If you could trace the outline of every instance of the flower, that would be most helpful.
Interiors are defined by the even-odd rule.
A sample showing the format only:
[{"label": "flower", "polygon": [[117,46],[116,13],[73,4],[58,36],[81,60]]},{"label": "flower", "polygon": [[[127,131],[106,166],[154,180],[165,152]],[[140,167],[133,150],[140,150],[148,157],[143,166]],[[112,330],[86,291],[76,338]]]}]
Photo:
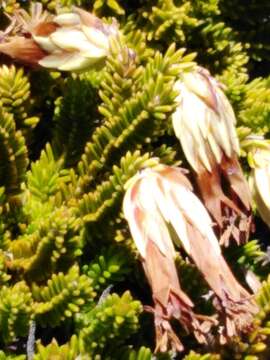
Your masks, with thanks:
[{"label": "flower", "polygon": [[211,218],[201,202],[192,191],[192,187],[181,168],[160,165],[143,170],[128,182],[123,204],[124,216],[128,222],[131,233],[142,259],[144,269],[153,293],[157,345],[157,349],[164,351],[168,348],[168,342],[179,351],[183,348],[169,324],[169,320],[173,318],[179,320],[186,329],[192,330],[199,341],[203,342],[207,341],[206,333],[215,320],[192,313],[193,304],[180,287],[174,263],[175,252],[170,232],[170,227],[174,229],[180,243],[199,269],[206,281],[214,292],[213,303],[224,321],[224,325],[220,329],[220,342],[225,342],[228,338],[248,329],[252,321],[253,314],[258,310],[249,293],[237,282],[224,259],[217,239],[212,229]]},{"label": "flower", "polygon": [[74,6],[72,12],[54,16],[42,10],[42,5],[39,3],[33,3],[31,7],[31,15],[22,9],[15,11],[14,15],[11,19],[11,27],[0,44],[0,52],[4,53],[9,56],[28,65],[39,65],[43,67],[56,69],[66,71],[77,71],[99,66],[103,64],[109,50],[110,37],[117,34],[117,29],[115,24],[109,25],[104,24],[99,18],[81,9]]},{"label": "flower", "polygon": [[262,141],[251,148],[249,155],[249,162],[252,168],[252,170],[249,178],[249,182],[252,193],[253,198],[255,202],[257,209],[264,222],[270,227],[270,145],[268,141]]},{"label": "flower", "polygon": [[[251,202],[249,189],[238,161],[239,145],[235,127],[236,120],[232,107],[222,90],[222,86],[204,69],[198,67],[194,71],[182,74],[180,79],[175,83],[175,88],[179,93],[177,98],[178,106],[173,116],[173,125],[176,136],[180,141],[187,160],[197,175],[197,180],[205,205],[213,217],[221,234],[221,243],[227,245],[231,236],[239,243],[248,239],[251,223]],[[223,186],[224,180],[229,186]]]}]

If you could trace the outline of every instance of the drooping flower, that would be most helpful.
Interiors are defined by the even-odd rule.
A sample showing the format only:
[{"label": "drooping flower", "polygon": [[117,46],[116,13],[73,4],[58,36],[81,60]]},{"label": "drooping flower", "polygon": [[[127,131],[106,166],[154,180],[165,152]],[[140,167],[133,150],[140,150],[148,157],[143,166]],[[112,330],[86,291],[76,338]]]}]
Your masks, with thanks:
[{"label": "drooping flower", "polygon": [[251,150],[248,157],[252,170],[250,174],[249,181],[252,193],[253,198],[255,202],[257,210],[265,223],[270,227],[270,143],[262,140],[256,145],[256,141],[251,148]]},{"label": "drooping flower", "polygon": [[141,257],[145,272],[152,289],[157,343],[157,349],[166,350],[168,342],[178,350],[181,350],[181,345],[168,321],[173,318],[178,319],[186,329],[192,330],[200,341],[206,341],[205,331],[209,331],[211,320],[195,314],[192,311],[193,304],[180,287],[174,264],[175,253],[169,228],[173,228],[178,237],[179,241],[187,253],[191,257],[209,285],[214,292],[213,303],[224,322],[223,326],[219,328],[221,342],[225,342],[229,338],[249,328],[254,314],[257,308],[248,292],[237,282],[224,259],[217,239],[212,229],[211,218],[200,201],[192,191],[191,185],[181,169],[163,165],[159,165],[154,168],[145,169],[128,182],[123,206],[125,217],[129,224],[130,230]]},{"label": "drooping flower", "polygon": [[215,221],[220,232],[220,240],[222,244],[227,245],[231,236],[235,239],[238,244],[248,239],[251,223],[251,201],[249,189],[238,160],[239,150],[239,144],[235,127],[236,119],[232,108],[220,85],[205,69],[197,67],[194,71],[182,74],[180,79],[175,83],[175,88],[179,93],[177,98],[178,106],[173,116],[173,125],[175,133],[180,141],[186,157],[197,176],[197,180],[204,203]]},{"label": "drooping flower", "polygon": [[22,9],[15,11],[11,21],[11,25],[0,43],[0,51],[16,60],[29,65],[39,65],[48,68],[52,68],[65,71],[74,71],[83,70],[103,64],[109,50],[110,37],[117,34],[117,29],[115,25],[106,25],[98,18],[90,13],[73,6],[72,12],[54,16],[42,10],[42,5],[39,3],[32,3],[30,16],[26,11]]}]

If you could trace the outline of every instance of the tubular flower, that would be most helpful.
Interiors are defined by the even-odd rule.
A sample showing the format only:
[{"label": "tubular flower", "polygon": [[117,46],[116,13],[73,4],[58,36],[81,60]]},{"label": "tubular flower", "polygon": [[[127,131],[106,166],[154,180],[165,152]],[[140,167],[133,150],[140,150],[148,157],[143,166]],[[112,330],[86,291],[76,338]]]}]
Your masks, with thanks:
[{"label": "tubular flower", "polygon": [[123,205],[124,215],[128,222],[133,238],[141,256],[145,272],[151,286],[153,295],[157,345],[157,349],[166,351],[168,340],[177,350],[181,349],[180,343],[169,324],[170,319],[175,318],[179,320],[186,329],[193,330],[198,340],[202,342],[206,341],[205,332],[211,327],[211,319],[196,315],[192,311],[193,303],[181,290],[174,264],[174,249],[169,229],[173,228],[180,242],[187,253],[192,259],[214,292],[213,303],[225,324],[219,328],[221,342],[225,342],[229,338],[249,328],[254,314],[258,310],[250,295],[235,279],[222,255],[218,241],[212,229],[210,216],[200,201],[192,191],[191,185],[181,169],[163,165],[159,165],[154,168],[145,169],[128,182]]},{"label": "tubular flower", "polygon": [[[220,238],[221,244],[227,245],[231,236],[239,243],[248,239],[251,223],[251,200],[248,185],[245,179],[238,161],[239,145],[235,127],[236,120],[233,110],[220,85],[205,69],[198,68],[192,72],[182,74],[181,79],[176,82],[175,88],[179,93],[177,100],[179,105],[173,116],[173,125],[175,133],[181,143],[183,150],[188,161],[196,173],[198,185],[205,205],[213,217],[222,236]],[[228,186],[224,191],[224,181]]]},{"label": "tubular flower", "polygon": [[249,180],[253,198],[259,213],[265,223],[270,227],[270,144],[264,140],[258,147],[253,147],[249,155],[249,162],[252,168]]},{"label": "tubular flower", "polygon": [[42,4],[33,2],[30,15],[23,9],[15,11],[11,20],[11,24],[2,37],[0,45],[0,51],[16,60],[29,65],[39,65],[43,67],[56,69],[66,71],[77,71],[101,65],[108,54],[110,37],[117,34],[117,29],[115,25],[105,25],[100,19],[89,13],[74,6],[72,12],[54,16],[42,10]]}]

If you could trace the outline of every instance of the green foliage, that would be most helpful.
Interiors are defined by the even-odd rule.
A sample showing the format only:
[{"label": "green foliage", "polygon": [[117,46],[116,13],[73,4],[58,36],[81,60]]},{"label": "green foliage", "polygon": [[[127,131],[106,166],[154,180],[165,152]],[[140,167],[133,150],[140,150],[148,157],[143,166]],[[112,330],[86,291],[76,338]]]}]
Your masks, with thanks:
[{"label": "green foliage", "polygon": [[235,250],[235,254],[234,255],[237,260],[238,264],[245,267],[246,269],[250,269],[256,273],[256,275],[260,275],[261,272],[263,272],[263,268],[262,263],[264,259],[265,261],[266,256],[267,255],[263,252],[259,243],[257,240],[252,240],[240,247]]},{"label": "green foliage", "polygon": [[108,11],[114,14],[115,15],[121,15],[125,14],[125,12],[124,8],[120,5],[120,1],[118,0],[94,0],[93,2],[92,0],[94,12],[100,15],[105,12]]},{"label": "green foliage", "polygon": [[[99,116],[97,112],[97,100],[98,102],[97,92],[89,77],[83,75],[70,77],[66,81],[64,89],[64,94],[55,100],[54,120],[56,124],[54,130],[52,143],[54,148],[58,154],[64,154],[65,165],[69,166],[74,165],[82,153],[85,145],[90,136],[92,131],[99,121]],[[79,138],[81,142],[77,142]]]},{"label": "green foliage", "polygon": [[36,360],[72,360],[77,359],[86,360],[90,360],[90,356],[81,354],[82,345],[80,341],[76,335],[73,335],[68,343],[60,346],[54,338],[51,343],[47,346],[43,346],[40,341],[37,344],[37,351],[33,359]]},{"label": "green foliage", "polygon": [[17,282],[13,287],[3,286],[0,291],[0,315],[1,339],[6,343],[12,342],[19,336],[26,336],[28,332],[29,322],[32,315],[32,303],[33,303],[31,291],[25,282]]},{"label": "green foliage", "polygon": [[95,291],[99,293],[109,286],[110,284],[114,284],[118,282],[123,281],[126,276],[130,273],[131,269],[132,260],[128,252],[124,247],[118,246],[110,246],[109,248],[105,248],[101,249],[101,255],[97,256],[89,265],[83,265],[83,271],[92,281],[92,285]]},{"label": "green foliage", "polygon": [[44,325],[48,324],[53,327],[57,326],[64,320],[72,317],[77,313],[78,313],[83,305],[92,301],[95,295],[91,284],[91,280],[85,275],[79,275],[79,267],[74,264],[66,274],[62,273],[53,274],[51,278],[47,282],[47,286],[39,286],[33,282],[32,291],[34,301],[33,308],[35,317],[40,324]]},{"label": "green foliage", "polygon": [[17,128],[22,129],[27,136],[27,128],[33,128],[38,124],[39,118],[35,116],[29,116],[29,112],[30,112],[33,100],[30,96],[30,84],[27,76],[25,76],[22,68],[18,69],[18,71],[14,65],[10,67],[3,65],[0,69],[0,95],[3,107],[8,112],[13,114],[17,127]]},{"label": "green foliage", "polygon": [[0,351],[0,360],[26,360],[26,356],[24,355],[11,355],[13,354],[8,355],[2,351]]},{"label": "green foliage", "polygon": [[44,150],[42,150],[39,160],[31,163],[31,170],[27,172],[27,187],[32,197],[37,200],[41,202],[45,202],[58,191],[60,190],[60,183],[67,181],[67,177],[68,171],[63,170],[63,159],[56,159],[51,147],[50,144],[47,144]]},{"label": "green foliage", "polygon": [[59,0],[61,1],[53,0],[41,0],[42,4],[51,11],[56,11],[59,7],[63,7],[70,8],[72,5],[77,6],[81,6],[86,4],[87,0]]},{"label": "green foliage", "polygon": [[147,38],[149,41],[154,40],[159,40],[164,39],[170,37],[172,42],[176,41],[182,44],[185,43],[186,37],[185,33],[187,28],[193,28],[199,25],[200,21],[192,16],[192,6],[190,1],[184,1],[181,5],[176,5],[174,1],[170,0],[164,0],[166,1],[159,0],[155,5],[150,7],[143,10],[142,16],[147,22],[146,28]]},{"label": "green foliage", "polygon": [[134,350],[127,349],[126,351],[123,351],[123,349],[120,350],[119,359],[122,360],[152,360],[153,358],[153,356],[150,349],[143,346],[138,351]]},{"label": "green foliage", "polygon": [[[126,182],[141,169],[161,163],[187,166],[179,145],[172,131],[171,116],[176,107],[173,85],[181,72],[190,70],[196,65],[193,61],[196,53],[196,62],[205,67],[226,86],[225,91],[233,105],[239,126],[244,126],[248,134],[263,135],[268,139],[270,132],[269,23],[270,7],[267,1],[223,0],[136,0],[132,1],[112,0],[40,0],[46,9],[55,12],[68,10],[74,5],[92,11],[110,24],[116,16],[122,35],[113,41],[103,70],[74,74],[24,67],[1,55],[0,62],[0,346],[0,359],[26,359],[25,347],[30,324],[33,319],[37,326],[34,360],[127,360],[173,359],[174,353],[154,354],[154,331],[152,316],[145,314],[139,319],[144,304],[151,305],[150,293],[140,266],[136,260],[138,255],[121,210]],[[189,336],[184,337],[185,352],[181,358],[188,360],[211,360],[226,359],[269,360],[270,308],[269,252],[264,250],[268,243],[269,231],[259,229],[252,240],[238,248],[232,247],[226,250],[226,257],[237,278],[244,283],[246,271],[251,270],[264,284],[256,296],[260,309],[247,333],[225,345],[215,343],[213,348],[198,344]],[[193,263],[180,254],[175,258],[182,288],[194,302],[196,313],[209,313],[208,286]],[[2,31],[8,22],[3,13],[13,14],[15,9],[22,8],[28,9],[31,2],[22,0],[0,0],[0,43],[6,35]],[[246,165],[246,154],[243,150],[242,163]],[[177,335],[183,330],[173,324]],[[62,329],[67,329],[67,336],[62,335]],[[108,296],[110,288],[114,293]]]},{"label": "green foliage", "polygon": [[1,286],[7,282],[11,277],[11,276],[7,274],[7,267],[8,257],[1,249],[0,254],[0,284]]},{"label": "green foliage", "polygon": [[119,1],[117,0],[61,0],[42,0],[42,2],[50,11],[56,10],[60,7],[58,6],[69,8],[74,5],[77,6],[86,6],[90,11],[94,11],[97,15],[101,16],[102,15],[123,15],[125,12],[124,8],[121,6]]},{"label": "green foliage", "polygon": [[20,4],[18,4],[17,0],[5,0],[0,3],[0,14],[3,11],[8,14],[12,14],[14,11],[14,10],[19,8],[20,6]]},{"label": "green foliage", "polygon": [[52,272],[56,271],[65,270],[74,261],[77,256],[81,255],[82,239],[78,231],[78,221],[71,213],[69,209],[63,207],[55,210],[39,221],[36,228],[28,228],[29,233],[26,233],[12,242],[10,246],[10,250],[13,256],[13,260],[10,269],[23,271],[27,277],[36,280],[46,279]]},{"label": "green foliage", "polygon": [[252,81],[244,86],[243,91],[243,98],[239,112],[239,119],[240,123],[248,127],[254,131],[259,134],[269,134],[270,130],[269,126],[270,110],[270,77],[266,78],[257,78]]},{"label": "green foliage", "polygon": [[126,181],[134,175],[142,168],[156,164],[156,162],[151,159],[147,153],[141,157],[140,151],[135,151],[132,155],[129,151],[120,161],[120,167],[114,166],[112,170],[113,174],[105,181],[96,187],[95,191],[83,195],[83,198],[78,202],[79,215],[83,216],[83,220],[88,223],[95,223],[104,219],[105,216],[110,214],[115,211],[115,207],[120,205],[121,197],[124,191],[124,185]]},{"label": "green foliage", "polygon": [[121,296],[115,294],[109,295],[99,304],[87,313],[81,314],[78,320],[81,328],[80,335],[85,345],[85,351],[92,355],[102,354],[105,347],[114,349],[125,341],[133,333],[138,329],[138,317],[142,310],[142,307],[139,301],[134,300],[128,291]]},{"label": "green foliage", "polygon": [[[178,270],[180,282],[181,282],[181,287],[189,294],[195,296],[197,300],[208,292],[208,288],[205,282],[200,273],[194,264],[190,262],[188,258],[183,258],[179,253],[175,259],[175,263]],[[196,289],[196,293],[194,293],[194,289]]]},{"label": "green foliage", "polygon": [[20,188],[21,182],[25,179],[26,168],[28,164],[27,151],[24,138],[21,132],[16,130],[15,122],[12,114],[7,113],[2,107],[0,102],[0,151],[1,155],[0,160],[0,185],[5,186],[5,190],[7,195],[12,195],[16,194],[20,192]]},{"label": "green foliage", "polygon": [[[103,103],[98,110],[107,118],[101,127],[97,127],[92,137],[92,141],[88,143],[78,167],[81,180],[80,185],[83,189],[87,188],[100,171],[117,159],[117,153],[142,147],[142,144],[148,143],[165,133],[168,115],[175,109],[175,102],[176,92],[172,91],[172,83],[181,69],[191,68],[193,56],[183,56],[184,50],[175,51],[175,47],[171,46],[164,55],[157,52],[154,58],[149,61],[145,68],[136,66],[136,57],[125,47],[116,44],[107,63],[108,69],[104,80],[101,84],[102,88],[100,93]],[[129,98],[132,90],[133,97]],[[116,60],[119,57],[120,62]]]},{"label": "green foliage", "polygon": [[216,354],[206,354],[202,355],[198,354],[193,351],[191,351],[188,355],[184,357],[184,360],[221,360],[220,356]]}]

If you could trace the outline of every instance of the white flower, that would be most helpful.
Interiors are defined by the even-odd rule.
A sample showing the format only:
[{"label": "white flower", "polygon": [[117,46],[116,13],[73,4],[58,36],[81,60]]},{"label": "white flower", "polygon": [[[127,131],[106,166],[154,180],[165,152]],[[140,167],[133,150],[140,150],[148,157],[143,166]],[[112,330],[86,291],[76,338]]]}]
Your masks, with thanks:
[{"label": "white flower", "polygon": [[31,12],[30,16],[25,10],[19,10],[15,12],[13,20],[16,36],[9,36],[4,43],[0,44],[0,51],[20,61],[30,64],[66,71],[79,71],[103,64],[104,60],[109,52],[110,37],[117,34],[117,29],[115,25],[106,25],[99,19],[93,15],[74,6],[72,12],[54,16],[42,11],[42,5],[39,3],[34,3],[31,8]]},{"label": "white flower", "polygon": [[235,128],[236,119],[231,106],[223,92],[219,83],[213,78],[208,73],[205,69],[200,68],[195,71],[181,74],[181,79],[176,82],[175,89],[180,92],[176,100],[180,104],[173,116],[173,124],[176,135],[180,141],[188,161],[195,171],[199,172],[205,169],[211,172],[216,164],[220,164],[224,153],[229,158],[239,154],[239,144]]},{"label": "white flower", "polygon": [[[145,271],[152,289],[155,306],[154,314],[156,318],[163,319],[167,316],[170,308],[170,318],[175,317],[187,328],[192,329],[200,341],[206,341],[204,330],[209,328],[210,323],[208,318],[203,324],[199,324],[198,317],[191,311],[192,303],[183,292],[180,287],[173,261],[175,254],[170,231],[172,227],[178,236],[178,241],[193,260],[215,294],[213,304],[225,319],[225,325],[221,333],[221,341],[225,342],[227,338],[235,335],[249,327],[252,320],[252,314],[258,310],[250,298],[249,293],[237,282],[224,259],[217,239],[213,231],[211,218],[200,201],[192,191],[191,185],[181,169],[162,165],[143,170],[128,182],[123,204],[124,214],[128,222],[132,236],[142,258]],[[157,330],[157,344],[162,343],[162,339],[167,338],[166,327],[156,320],[154,321],[160,325]],[[184,313],[188,314],[189,326],[186,321],[187,314],[183,318]],[[185,311],[181,308],[185,304]]]},{"label": "white flower", "polygon": [[[196,174],[199,187],[206,206],[216,222],[223,235],[221,242],[227,245],[230,235],[234,237],[237,243],[248,238],[250,223],[250,196],[248,187],[237,158],[239,154],[239,144],[235,127],[236,120],[233,110],[220,85],[206,70],[198,67],[193,72],[181,74],[180,79],[176,82],[175,87],[179,94],[177,98],[178,106],[173,116],[173,125],[175,133],[180,141],[186,157]],[[228,191],[224,190],[222,184],[223,178],[230,186]]]}]

